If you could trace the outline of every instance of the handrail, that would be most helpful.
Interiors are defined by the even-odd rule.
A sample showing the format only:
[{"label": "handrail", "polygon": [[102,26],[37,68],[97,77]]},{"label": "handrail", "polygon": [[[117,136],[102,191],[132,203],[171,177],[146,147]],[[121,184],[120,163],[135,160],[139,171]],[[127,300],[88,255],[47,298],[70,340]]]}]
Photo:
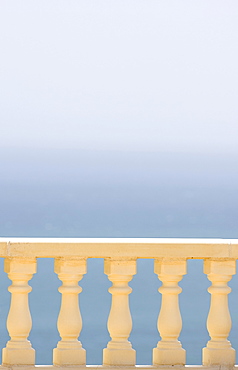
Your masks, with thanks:
[{"label": "handrail", "polygon": [[207,239],[173,238],[15,238],[0,238],[0,257],[34,257],[39,258],[46,257],[50,258],[65,257],[102,258],[169,258],[205,259],[203,258],[238,258],[238,239]]},{"label": "handrail", "polygon": [[[129,295],[132,290],[128,284],[136,273],[136,259],[141,258],[154,258],[154,271],[163,284],[158,290],[162,295],[161,307],[158,319],[158,329],[161,339],[153,350],[153,367],[161,367],[186,366],[186,352],[178,339],[182,328],[182,321],[179,305],[179,295],[182,290],[178,284],[186,273],[187,259],[204,259],[204,272],[212,283],[208,290],[211,295],[211,301],[210,310],[207,321],[207,328],[211,338],[203,350],[203,369],[209,369],[215,366],[220,366],[230,368],[235,366],[235,352],[227,338],[231,328],[231,321],[228,304],[228,295],[231,290],[228,283],[236,271],[236,260],[238,256],[238,239],[175,239],[143,238],[0,238],[0,257],[5,258],[4,269],[13,284],[8,288],[11,293],[11,303],[7,323],[10,339],[3,351],[3,363],[2,368],[7,367],[22,366],[35,367],[35,352],[28,338],[32,326],[27,294],[33,289],[27,283],[37,271],[37,258],[55,258],[55,272],[63,283],[59,289],[62,296],[61,307],[58,319],[58,328],[61,338],[53,353],[53,365],[60,367],[86,367],[86,352],[78,338],[82,328],[82,321],[78,301],[78,295],[82,290],[78,283],[87,271],[87,258],[104,258],[104,271],[113,285],[108,289],[112,296],[111,310],[108,320],[108,328],[111,338],[107,346],[103,351],[103,367],[120,366],[124,369],[136,366],[136,352],[128,340],[132,327],[132,322],[129,303]],[[139,367],[146,370],[152,366],[151,365]],[[201,368],[197,366],[192,369]]]}]

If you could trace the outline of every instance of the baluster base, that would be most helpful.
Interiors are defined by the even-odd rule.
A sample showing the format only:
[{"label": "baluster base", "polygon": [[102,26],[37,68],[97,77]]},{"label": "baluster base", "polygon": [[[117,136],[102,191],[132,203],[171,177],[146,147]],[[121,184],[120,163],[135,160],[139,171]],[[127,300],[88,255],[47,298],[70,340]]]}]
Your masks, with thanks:
[{"label": "baluster base", "polygon": [[203,365],[207,366],[218,365],[228,365],[233,366],[235,365],[235,361],[236,355],[235,350],[231,347],[226,349],[212,348],[204,347],[202,353],[203,351]]},{"label": "baluster base", "polygon": [[159,347],[153,349],[153,365],[185,365],[186,363],[186,351],[181,347],[182,348],[172,349],[157,348]]},{"label": "baluster base", "polygon": [[81,342],[77,341],[74,343],[70,342],[63,341],[65,342],[59,342],[57,347],[53,351],[53,364],[56,365],[85,365],[86,363],[86,350],[82,348]]},{"label": "baluster base", "polygon": [[[3,365],[34,365],[35,363],[35,351],[31,346],[29,341],[23,342],[25,343],[20,343],[16,341],[9,341],[7,344],[6,348],[3,348],[2,353],[2,361]],[[29,348],[25,348],[24,349],[23,344],[28,344],[29,342]],[[18,348],[15,347],[18,346]],[[13,348],[10,347],[12,346]]]},{"label": "baluster base", "polygon": [[105,348],[103,351],[103,365],[117,366],[121,365],[130,366],[134,366],[136,363],[136,351],[133,349],[117,349]]}]

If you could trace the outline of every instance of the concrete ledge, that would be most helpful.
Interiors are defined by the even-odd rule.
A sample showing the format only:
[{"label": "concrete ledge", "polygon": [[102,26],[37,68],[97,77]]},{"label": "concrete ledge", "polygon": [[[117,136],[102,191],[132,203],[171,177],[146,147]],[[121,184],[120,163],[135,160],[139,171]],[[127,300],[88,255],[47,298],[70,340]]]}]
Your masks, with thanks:
[{"label": "concrete ledge", "polygon": [[99,258],[167,258],[175,258],[202,259],[206,258],[227,259],[234,259],[238,258],[238,239],[187,239],[175,238],[173,239],[165,238],[88,238],[0,238],[0,257],[22,257],[27,258],[62,257]]},{"label": "concrete ledge", "polygon": [[[163,366],[138,365],[134,366],[106,366],[98,365],[76,366],[64,366],[42,365],[30,366],[32,365],[26,366],[14,366],[8,367],[0,365],[0,370],[57,370],[74,370],[77,368],[81,370],[110,370],[108,369],[115,370],[133,370],[131,369],[140,370],[153,370],[157,369],[166,370],[216,370],[221,369],[221,366],[212,367],[199,365],[188,365],[182,366],[178,365],[168,366],[163,365]],[[232,370],[237,370],[237,365],[232,368]],[[228,369],[228,367],[222,367],[223,370]]]}]

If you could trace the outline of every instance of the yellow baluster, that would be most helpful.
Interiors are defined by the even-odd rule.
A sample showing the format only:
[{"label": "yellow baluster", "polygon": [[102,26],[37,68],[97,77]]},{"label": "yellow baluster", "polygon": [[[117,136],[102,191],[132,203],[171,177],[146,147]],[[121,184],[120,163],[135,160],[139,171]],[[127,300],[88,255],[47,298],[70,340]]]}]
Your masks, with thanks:
[{"label": "yellow baluster", "polygon": [[162,300],[160,313],[158,319],[158,330],[162,340],[158,342],[157,347],[153,349],[153,365],[184,365],[186,361],[186,352],[182,347],[180,341],[178,340],[182,327],[182,321],[179,306],[178,296],[182,290],[178,285],[178,283],[186,272],[186,260],[166,261],[155,260],[155,273],[158,274],[158,278],[162,281],[163,285],[159,289],[159,291],[162,295]]},{"label": "yellow baluster", "polygon": [[4,269],[12,283],[8,290],[11,292],[11,303],[7,323],[7,328],[9,333],[10,339],[2,352],[3,362],[4,365],[34,365],[35,361],[35,350],[33,349],[29,340],[27,340],[32,327],[32,323],[28,300],[28,294],[32,289],[28,284],[28,282],[36,271],[36,260],[34,259],[6,258],[4,265]]},{"label": "yellow baluster", "polygon": [[108,330],[112,339],[103,351],[103,365],[135,365],[136,359],[136,354],[129,341],[128,338],[132,329],[132,320],[130,312],[128,295],[130,294],[132,290],[128,285],[128,283],[136,272],[136,260],[105,260],[105,268],[104,270],[113,285],[109,289],[109,291],[112,295],[112,302],[108,322]]},{"label": "yellow baluster", "polygon": [[82,290],[78,283],[86,272],[86,259],[55,259],[55,271],[63,284],[59,287],[59,291],[62,295],[61,306],[57,326],[62,340],[58,342],[57,348],[54,349],[53,354],[53,361],[54,365],[84,365],[86,362],[86,352],[78,338],[82,329],[82,320],[79,308],[78,295]]},{"label": "yellow baluster", "polygon": [[211,339],[203,350],[203,364],[207,366],[214,365],[228,365],[233,366],[235,363],[235,351],[231,346],[231,342],[227,339],[231,328],[231,321],[228,303],[228,295],[232,289],[226,284],[231,280],[232,276],[236,271],[236,264],[235,260],[225,261],[219,261],[205,260],[204,265],[204,272],[208,277],[212,284],[208,289],[208,291],[211,295],[211,300],[210,309],[207,321],[207,328]]}]

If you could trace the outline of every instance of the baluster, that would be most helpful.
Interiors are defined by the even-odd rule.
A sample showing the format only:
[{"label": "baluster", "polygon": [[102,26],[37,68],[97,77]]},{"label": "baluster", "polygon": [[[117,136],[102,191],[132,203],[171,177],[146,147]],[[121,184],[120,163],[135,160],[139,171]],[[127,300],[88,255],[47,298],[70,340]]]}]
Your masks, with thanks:
[{"label": "baluster", "polygon": [[204,272],[212,284],[208,289],[208,291],[211,295],[211,300],[210,309],[207,320],[207,327],[211,340],[208,341],[207,346],[203,350],[203,364],[208,366],[213,365],[228,365],[233,366],[235,363],[235,350],[231,347],[231,343],[227,339],[228,336],[231,329],[231,319],[228,304],[228,295],[232,289],[227,284],[235,273],[236,271],[236,263],[234,260],[226,261],[219,261],[205,260],[204,265]]},{"label": "baluster", "polygon": [[129,341],[128,338],[132,329],[132,320],[130,312],[128,295],[130,294],[132,290],[128,285],[128,283],[136,272],[136,260],[105,260],[104,271],[113,285],[109,289],[109,291],[112,295],[112,299],[111,308],[108,321],[108,330],[112,339],[103,351],[103,365],[135,365],[136,359],[136,354]]},{"label": "baluster", "polygon": [[86,362],[86,351],[82,347],[82,345],[78,338],[82,329],[82,320],[79,308],[78,295],[82,290],[78,283],[86,272],[86,259],[71,259],[73,260],[55,259],[55,273],[57,273],[59,278],[63,283],[58,290],[62,295],[61,306],[57,324],[58,330],[62,339],[62,340],[58,342],[57,348],[53,349],[53,361],[54,365],[84,365]]},{"label": "baluster", "polygon": [[34,365],[35,361],[35,350],[33,349],[29,340],[27,340],[32,327],[32,321],[28,301],[28,294],[32,289],[28,284],[28,282],[36,271],[36,260],[34,259],[7,258],[4,262],[4,270],[8,275],[9,279],[12,280],[12,284],[8,289],[11,294],[11,303],[7,321],[7,328],[11,339],[7,343],[6,348],[3,349],[2,354],[3,359],[2,361],[4,365]]},{"label": "baluster", "polygon": [[163,285],[159,289],[159,291],[162,295],[162,300],[160,313],[158,319],[158,330],[162,340],[158,342],[157,347],[153,349],[153,365],[184,365],[186,361],[186,352],[182,347],[180,341],[178,340],[182,327],[182,321],[179,306],[178,294],[180,294],[182,290],[178,285],[178,283],[186,272],[186,260],[172,261],[173,260],[165,261],[155,260],[155,273],[158,274],[158,278],[162,281]]}]

